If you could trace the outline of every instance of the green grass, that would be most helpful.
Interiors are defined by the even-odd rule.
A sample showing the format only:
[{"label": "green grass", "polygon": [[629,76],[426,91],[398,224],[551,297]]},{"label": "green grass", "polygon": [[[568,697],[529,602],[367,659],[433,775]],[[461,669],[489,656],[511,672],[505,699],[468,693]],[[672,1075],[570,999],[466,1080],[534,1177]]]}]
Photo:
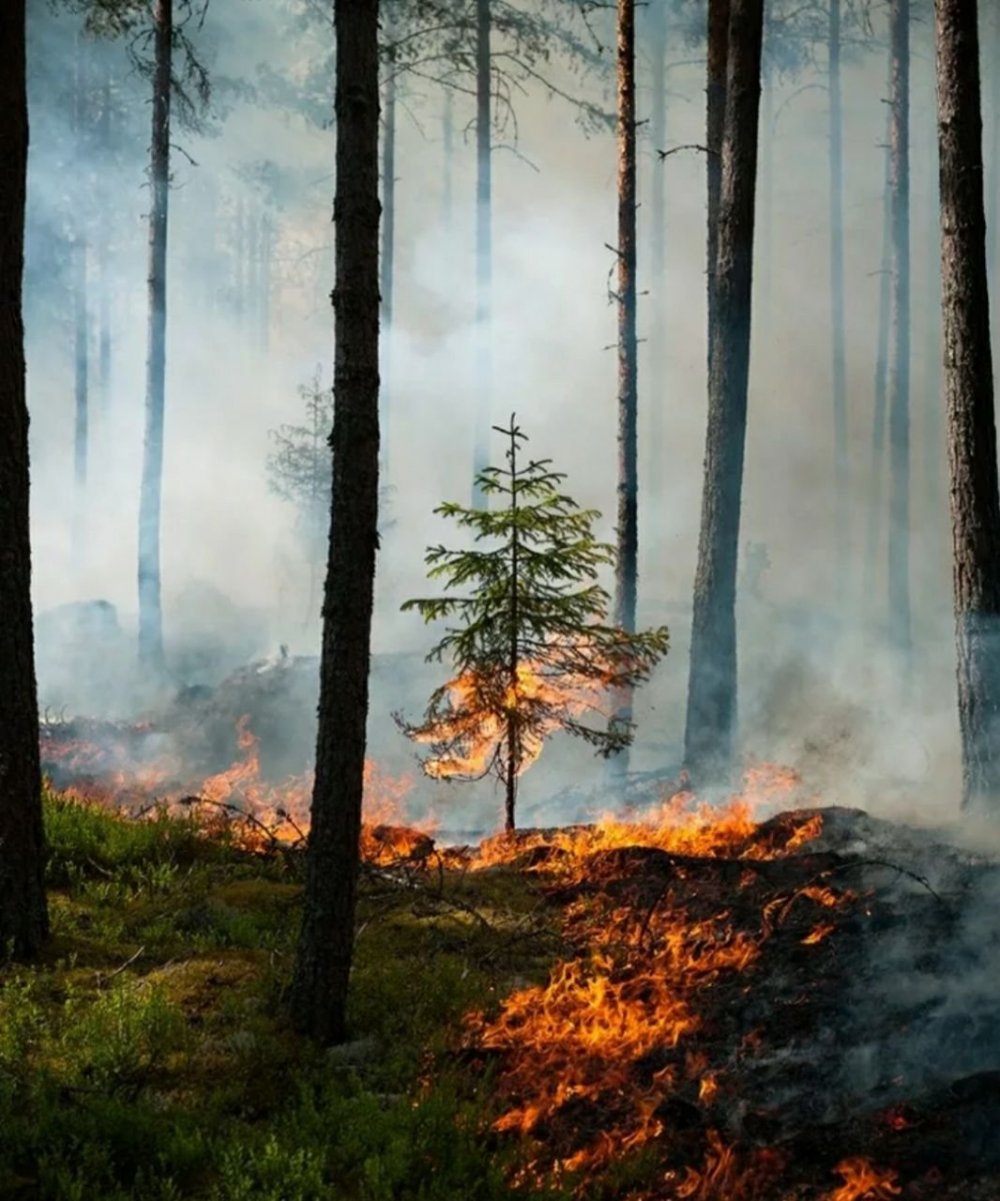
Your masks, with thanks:
[{"label": "green grass", "polygon": [[415,889],[381,878],[363,883],[350,1015],[352,1042],[325,1052],[289,1032],[283,1002],[298,928],[301,887],[295,863],[251,857],[225,841],[206,840],[194,822],[166,817],[132,823],[55,796],[45,797],[53,939],[42,964],[0,970],[0,1198],[65,1201],[172,1201],[183,1197],[211,1201],[486,1201],[509,1196],[512,1161],[490,1132],[489,1080],[472,1077],[453,1053],[465,1011],[492,1006],[514,982],[542,976],[559,950],[552,916],[527,880],[507,872],[429,880]]}]

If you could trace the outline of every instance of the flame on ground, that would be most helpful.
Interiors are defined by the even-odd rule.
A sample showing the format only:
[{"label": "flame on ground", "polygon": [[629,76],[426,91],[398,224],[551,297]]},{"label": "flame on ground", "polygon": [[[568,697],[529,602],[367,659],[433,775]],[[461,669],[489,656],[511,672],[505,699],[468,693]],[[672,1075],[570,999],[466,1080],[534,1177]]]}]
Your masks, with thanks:
[{"label": "flame on ground", "polygon": [[843,1185],[828,1195],[825,1201],[889,1201],[903,1191],[895,1182],[899,1173],[891,1169],[881,1169],[874,1166],[867,1158],[855,1157],[841,1161],[834,1170],[843,1178]]}]

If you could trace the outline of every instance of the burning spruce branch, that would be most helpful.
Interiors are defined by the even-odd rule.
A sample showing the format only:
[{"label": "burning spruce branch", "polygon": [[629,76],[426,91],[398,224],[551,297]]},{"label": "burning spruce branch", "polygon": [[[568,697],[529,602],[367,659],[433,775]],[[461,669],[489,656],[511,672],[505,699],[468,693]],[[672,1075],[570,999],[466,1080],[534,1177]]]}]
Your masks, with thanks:
[{"label": "burning spruce branch", "polygon": [[508,440],[507,467],[487,467],[476,478],[481,494],[504,501],[496,509],[475,509],[448,502],[434,510],[474,532],[475,548],[461,551],[432,546],[426,556],[430,579],[444,578],[446,589],[467,589],[467,594],[408,600],[402,610],[418,610],[427,622],[455,617],[462,624],[449,630],[428,655],[428,661],[450,658],[458,673],[431,696],[423,723],[410,724],[397,714],[396,721],[407,736],[431,748],[423,769],[434,778],[477,779],[493,772],[505,786],[505,830],[514,831],[517,779],[537,758],[547,737],[558,730],[580,737],[607,758],[632,744],[634,725],[602,707],[603,698],[627,692],[646,680],[669,646],[666,626],[633,634],[607,623],[609,595],[597,582],[599,569],[614,564],[614,547],[595,540],[592,528],[600,513],[582,509],[560,489],[565,476],[551,469],[549,460],[520,461],[519,452],[527,438],[512,416],[508,427],[493,427]]}]

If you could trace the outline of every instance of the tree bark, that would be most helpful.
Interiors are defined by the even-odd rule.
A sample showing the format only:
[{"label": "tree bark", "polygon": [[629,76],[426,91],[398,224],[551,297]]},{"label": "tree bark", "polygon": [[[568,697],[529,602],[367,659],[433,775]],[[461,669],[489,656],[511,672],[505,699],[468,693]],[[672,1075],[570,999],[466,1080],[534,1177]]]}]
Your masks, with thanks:
[{"label": "tree bark", "polygon": [[29,518],[29,459],[22,304],[23,259],[28,133],[25,59],[25,0],[9,0],[0,7],[0,226],[0,615],[0,849],[0,961],[11,954],[22,959],[35,956],[49,933],[43,877],[44,861],[37,693],[34,669]]},{"label": "tree bark", "polygon": [[848,569],[848,430],[846,384],[846,351],[844,273],[843,187],[843,119],[841,89],[841,0],[829,0],[828,51],[829,135],[831,347],[832,358],[831,375],[833,408],[836,575],[838,593],[842,598]]},{"label": "tree bark", "polygon": [[876,337],[876,356],[874,373],[870,473],[869,479],[866,552],[864,574],[864,596],[872,599],[876,592],[876,571],[882,512],[882,483],[885,455],[885,441],[888,389],[889,335],[891,304],[891,266],[890,153],[888,139],[890,130],[887,126],[887,138],[885,154],[885,177],[883,191],[883,214],[879,298]]},{"label": "tree bark", "polygon": [[[390,364],[393,318],[395,215],[396,75],[395,55],[391,47],[388,56],[382,123],[383,129],[382,154],[382,208],[380,278],[381,306],[381,357],[380,420],[381,472],[388,479],[389,446]],[[386,33],[391,41],[393,34],[391,25]]]},{"label": "tree bark", "polygon": [[714,341],[716,298],[716,277],[722,177],[722,147],[725,118],[728,42],[731,0],[708,0],[706,116],[707,176],[707,344],[710,372]]},{"label": "tree bark", "polygon": [[[638,535],[637,526],[637,349],[636,99],[635,78],[635,0],[618,0],[617,16],[618,224],[617,266],[618,382],[618,438],[617,539],[614,606],[615,624],[632,634],[636,627]],[[632,714],[632,692],[625,689],[617,699],[616,718],[630,722]],[[623,750],[613,763],[619,774],[627,769],[627,752]]]},{"label": "tree bark", "polygon": [[[653,166],[652,180],[649,250],[653,324],[649,360],[650,378],[644,390],[648,420],[644,421],[646,451],[644,471],[650,483],[657,478],[664,453],[664,424],[666,344],[668,329],[668,279],[666,271],[666,181],[664,164]],[[665,148],[667,143],[667,115],[666,62],[669,35],[666,3],[658,3],[650,14],[652,25],[649,41],[651,60],[650,101],[650,131],[654,150]]]},{"label": "tree bark", "polygon": [[379,129],[378,0],[336,0],[335,11],[337,54],[335,106],[336,122],[335,285],[333,295],[335,326],[333,484],[329,553],[324,595],[318,738],[309,840],[304,914],[291,993],[292,1018],[297,1028],[325,1044],[345,1039],[346,1007],[353,942],[363,791],[371,627],[377,538],[379,435],[379,200],[378,155]]},{"label": "tree bark", "polygon": [[763,0],[732,0],[729,28],[718,247],[715,278],[716,310],[710,360],[705,470],[697,569],[695,581],[685,744],[685,762],[695,777],[725,777],[731,768],[736,724],[737,678],[735,604],[750,351],[753,243],[763,9]]},{"label": "tree bark", "polygon": [[150,160],[151,199],[148,241],[148,352],[146,378],[145,427],[138,541],[139,661],[153,673],[163,673],[164,665],[161,596],[160,537],[166,357],[166,265],[169,186],[171,70],[173,26],[173,0],[156,0],[154,11],[155,62],[153,84],[153,108]]},{"label": "tree bark", "polygon": [[910,447],[910,355],[911,345],[910,280],[910,179],[909,152],[910,0],[890,0],[890,42],[891,64],[890,105],[891,116],[890,159],[891,252],[893,307],[892,342],[892,365],[889,404],[890,478],[890,506],[888,560],[889,643],[906,664],[911,654],[911,626],[909,569]]},{"label": "tree bark", "polygon": [[[476,0],[476,156],[477,160],[475,349],[476,357],[476,396],[473,470],[474,479],[488,463],[492,383],[492,326],[491,303],[492,281],[492,245],[491,126],[490,111],[491,89],[491,0]],[[481,506],[485,501],[478,485],[473,482],[473,506]]]},{"label": "tree bark", "polygon": [[953,546],[953,578],[958,658],[958,693],[963,765],[962,805],[988,808],[995,814],[1000,806],[1000,496],[998,488],[992,364],[987,280],[977,6],[975,0],[936,0],[938,121],[944,342]]},{"label": "tree bark", "polygon": [[519,544],[516,517],[518,506],[517,440],[515,418],[512,413],[510,426],[511,432],[509,457],[511,494],[510,509],[515,519],[512,523],[511,544],[510,601],[510,641],[508,655],[508,684],[511,695],[507,721],[507,763],[505,783],[505,832],[511,834],[515,829],[515,811],[518,771],[521,760],[520,728],[516,701],[519,689],[520,646],[518,637],[519,619]]}]

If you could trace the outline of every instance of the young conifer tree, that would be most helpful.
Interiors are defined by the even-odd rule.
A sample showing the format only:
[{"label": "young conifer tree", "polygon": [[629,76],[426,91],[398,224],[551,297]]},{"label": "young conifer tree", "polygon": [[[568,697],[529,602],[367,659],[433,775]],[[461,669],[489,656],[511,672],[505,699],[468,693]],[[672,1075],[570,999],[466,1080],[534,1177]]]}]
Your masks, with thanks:
[{"label": "young conifer tree", "polygon": [[[561,730],[584,739],[606,757],[632,744],[634,724],[600,712],[601,695],[644,682],[669,645],[666,626],[632,634],[606,622],[609,594],[597,583],[600,569],[615,564],[615,547],[596,541],[591,527],[601,514],[581,508],[560,489],[565,475],[552,470],[548,460],[519,461],[519,451],[527,438],[512,416],[508,427],[492,427],[507,439],[506,467],[486,467],[477,476],[477,488],[492,508],[470,508],[448,501],[434,510],[475,533],[475,546],[469,550],[427,549],[428,578],[444,578],[446,589],[460,589],[462,594],[409,600],[401,608],[419,611],[426,621],[457,619],[427,657],[429,661],[451,659],[456,675],[432,694],[423,723],[414,726],[396,718],[406,735],[432,748],[423,768],[431,776],[472,779],[493,772],[505,785],[505,829],[514,830],[518,775],[536,759],[547,736]],[[600,715],[600,725],[590,726],[584,719],[588,712]]]}]

